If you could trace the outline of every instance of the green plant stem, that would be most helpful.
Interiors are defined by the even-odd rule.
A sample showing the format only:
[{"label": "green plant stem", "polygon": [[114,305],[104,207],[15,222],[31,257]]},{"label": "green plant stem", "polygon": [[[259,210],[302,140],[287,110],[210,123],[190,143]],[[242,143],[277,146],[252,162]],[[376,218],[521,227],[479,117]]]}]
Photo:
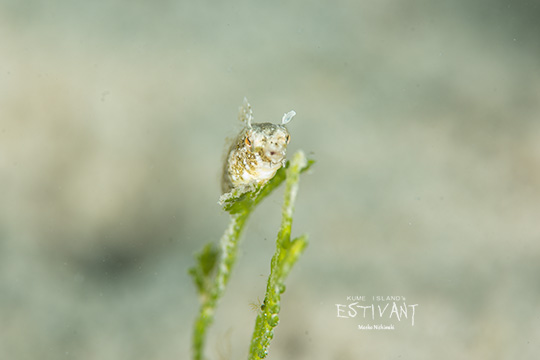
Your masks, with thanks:
[{"label": "green plant stem", "polygon": [[261,311],[257,317],[250,348],[249,359],[254,360],[263,359],[267,356],[270,343],[273,337],[273,328],[277,326],[279,318],[281,295],[285,290],[285,286],[284,282],[292,267],[307,245],[307,236],[304,235],[291,241],[292,213],[293,215],[294,205],[299,184],[299,174],[308,164],[303,153],[299,152],[293,158],[286,174],[286,185],[284,202],[283,206],[281,226],[276,241],[276,249],[271,261],[271,269],[267,284],[265,299],[261,307]]},{"label": "green plant stem", "polygon": [[[299,173],[307,170],[315,162],[307,161],[303,153],[299,152],[293,156],[293,160],[279,170],[274,177],[263,186],[247,192],[234,193],[220,201],[224,209],[231,214],[231,221],[220,242],[220,255],[219,262],[216,261],[217,253],[210,245],[206,245],[197,258],[197,265],[189,270],[193,278],[200,297],[200,309],[194,324],[192,342],[193,360],[201,360],[205,357],[203,353],[208,329],[213,321],[216,307],[226,288],[228,281],[236,260],[239,242],[240,238],[250,215],[259,203],[283,182],[287,182],[282,224],[278,237],[279,249],[289,249],[276,258],[280,271],[271,275],[273,284],[281,284],[307,242],[305,236],[290,242],[290,233],[292,222],[292,214],[294,201],[298,187]],[[279,292],[277,303],[279,307]]]},{"label": "green plant stem", "polygon": [[214,277],[214,281],[209,291],[202,295],[202,301],[198,317],[195,322],[193,336],[193,360],[203,360],[203,352],[207,331],[209,327],[213,322],[215,309],[218,301],[224,293],[227,284],[229,280],[232,269],[236,260],[237,250],[240,237],[250,213],[249,211],[245,211],[231,215],[231,220],[227,229],[221,239],[221,257],[216,276]]}]

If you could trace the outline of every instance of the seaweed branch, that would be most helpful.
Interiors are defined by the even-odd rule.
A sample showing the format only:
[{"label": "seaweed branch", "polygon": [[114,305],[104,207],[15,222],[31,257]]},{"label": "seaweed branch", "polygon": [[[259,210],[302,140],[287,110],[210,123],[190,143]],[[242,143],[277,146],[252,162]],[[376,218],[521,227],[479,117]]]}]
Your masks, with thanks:
[{"label": "seaweed branch", "polygon": [[293,158],[289,167],[286,171],[286,186],[282,214],[281,226],[276,241],[276,249],[271,261],[271,266],[270,275],[267,282],[267,288],[261,311],[257,317],[250,348],[249,359],[254,360],[263,359],[267,356],[270,343],[273,337],[273,329],[278,325],[281,299],[281,295],[285,290],[285,280],[291,269],[307,245],[307,235],[303,235],[291,241],[292,216],[294,208],[294,204],[298,190],[300,173],[308,164],[306,159],[303,153],[299,152]]},{"label": "seaweed branch", "polygon": [[[220,241],[220,252],[211,244],[207,244],[197,256],[197,264],[188,271],[192,276],[200,298],[200,309],[194,324],[192,348],[194,360],[202,360],[207,331],[213,321],[216,307],[226,288],[237,257],[238,245],[249,216],[261,201],[286,180],[285,198],[281,228],[278,235],[276,253],[272,259],[271,273],[268,284],[265,302],[270,305],[267,319],[257,320],[257,324],[261,321],[263,329],[273,329],[277,324],[280,295],[284,290],[283,282],[294,263],[306,245],[306,235],[290,241],[293,205],[298,188],[299,174],[306,171],[315,161],[307,161],[303,152],[297,152],[291,162],[287,162],[286,166],[277,171],[276,175],[264,185],[256,187],[248,192],[233,192],[219,200],[223,207],[231,216],[230,222]],[[265,340],[261,342],[255,339],[255,333],[250,347],[255,349],[261,354],[267,350],[271,338],[266,330],[256,337]],[[249,355],[254,359],[263,358]]]}]

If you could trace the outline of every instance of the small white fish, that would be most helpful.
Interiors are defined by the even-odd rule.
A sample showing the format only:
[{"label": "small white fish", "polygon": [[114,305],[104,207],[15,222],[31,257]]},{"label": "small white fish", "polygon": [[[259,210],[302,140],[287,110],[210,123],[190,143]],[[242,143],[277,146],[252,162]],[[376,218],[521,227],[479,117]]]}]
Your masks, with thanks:
[{"label": "small white fish", "polygon": [[281,124],[263,123],[252,123],[253,115],[251,106],[245,97],[243,104],[240,108],[239,117],[246,125],[236,138],[230,148],[224,164],[221,186],[224,194],[236,189],[247,191],[254,185],[262,185],[273,177],[278,169],[285,164],[286,150],[291,137],[285,126],[296,114],[293,110],[283,115]]}]

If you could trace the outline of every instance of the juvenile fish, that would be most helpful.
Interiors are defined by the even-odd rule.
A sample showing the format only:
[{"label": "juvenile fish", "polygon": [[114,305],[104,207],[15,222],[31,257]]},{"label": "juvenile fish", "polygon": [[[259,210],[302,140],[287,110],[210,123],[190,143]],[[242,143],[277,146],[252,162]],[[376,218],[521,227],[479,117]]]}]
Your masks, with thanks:
[{"label": "juvenile fish", "polygon": [[285,164],[287,146],[290,140],[289,132],[285,126],[296,115],[295,111],[288,112],[282,117],[281,124],[263,123],[252,123],[253,115],[251,106],[245,97],[239,112],[239,120],[245,122],[245,126],[235,139],[228,151],[223,170],[221,186],[224,194],[238,189],[242,192],[247,191],[255,185],[262,185],[272,178],[278,169]]}]

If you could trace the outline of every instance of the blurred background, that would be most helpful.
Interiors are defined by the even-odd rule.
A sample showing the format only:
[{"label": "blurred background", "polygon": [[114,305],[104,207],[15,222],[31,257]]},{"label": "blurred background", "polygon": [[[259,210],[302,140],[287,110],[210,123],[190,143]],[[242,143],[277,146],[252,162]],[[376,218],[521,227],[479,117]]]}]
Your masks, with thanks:
[{"label": "blurred background", "polygon": [[[198,308],[197,296],[187,272],[195,254],[209,241],[218,241],[229,220],[217,204],[225,140],[241,129],[236,116],[244,95],[251,101],[256,122],[278,122],[292,108],[298,114],[288,126],[292,136],[288,154],[301,149],[317,162],[310,174],[302,175],[292,235],[310,234],[310,245],[288,278],[281,314],[268,359],[479,359],[535,358],[540,354],[540,225],[540,3],[529,1],[301,1],[292,3],[283,1],[13,1],[0,1],[0,359],[189,359],[192,323]],[[246,359],[256,313],[251,306],[262,299],[280,216],[282,191],[276,192],[255,211],[241,245],[241,255],[208,337],[207,355],[211,359]],[[415,324],[397,323],[394,331],[359,331],[356,326],[370,321],[337,318],[336,304],[348,304],[347,296],[400,295],[417,304]]]}]

